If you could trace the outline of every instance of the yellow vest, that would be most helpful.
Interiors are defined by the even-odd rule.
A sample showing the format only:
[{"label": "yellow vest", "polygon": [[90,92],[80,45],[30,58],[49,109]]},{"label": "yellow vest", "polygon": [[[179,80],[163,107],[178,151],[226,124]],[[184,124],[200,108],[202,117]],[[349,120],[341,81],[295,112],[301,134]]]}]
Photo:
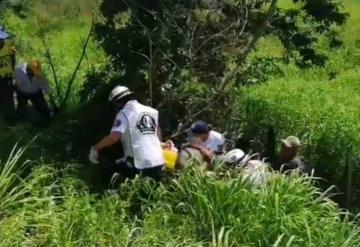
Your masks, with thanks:
[{"label": "yellow vest", "polygon": [[12,62],[14,51],[10,44],[7,42],[5,42],[4,48],[0,49],[0,78],[12,77],[14,70],[14,68]]}]

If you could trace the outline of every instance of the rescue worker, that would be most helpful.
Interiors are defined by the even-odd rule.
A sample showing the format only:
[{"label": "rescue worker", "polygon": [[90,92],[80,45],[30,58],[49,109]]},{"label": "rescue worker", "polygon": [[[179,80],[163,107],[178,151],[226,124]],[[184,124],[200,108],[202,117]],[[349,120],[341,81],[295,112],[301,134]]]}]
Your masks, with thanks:
[{"label": "rescue worker", "polygon": [[240,169],[242,172],[242,178],[247,181],[254,185],[263,185],[266,183],[268,174],[267,170],[267,166],[264,160],[259,160],[258,154],[250,155],[246,154],[240,149],[235,149],[230,151],[224,155],[224,161],[227,166],[236,169]]},{"label": "rescue worker", "polygon": [[225,140],[224,136],[220,133],[213,130],[211,128],[207,122],[203,121],[198,121],[194,123],[193,124],[190,129],[188,135],[190,141],[190,143],[192,138],[198,138],[202,141],[201,145],[206,148],[213,152],[214,152],[215,155],[220,155],[224,153],[225,149]]},{"label": "rescue worker", "polygon": [[235,168],[238,166],[243,166],[249,161],[250,157],[250,156],[246,154],[243,150],[239,149],[234,149],[225,154],[223,159],[226,165],[231,168]]},{"label": "rescue worker", "polygon": [[47,124],[49,121],[51,116],[48,104],[44,96],[50,94],[50,87],[48,82],[46,78],[42,72],[42,67],[39,61],[34,60],[29,64],[20,64],[15,67],[15,74],[14,78],[16,90],[17,98],[17,120],[20,120],[23,116],[29,100],[32,104],[36,110],[42,117]]},{"label": "rescue worker", "polygon": [[164,162],[163,152],[160,140],[160,131],[158,119],[158,111],[148,106],[140,104],[136,99],[134,93],[124,86],[116,86],[110,94],[109,99],[119,110],[109,135],[106,136],[99,142],[90,149],[89,160],[97,165],[98,161],[99,153],[106,148],[112,146],[121,141],[124,149],[124,155],[123,159],[115,164],[114,169],[114,173],[119,173],[126,177],[133,178],[137,173],[141,176],[150,177],[156,181],[160,180]]},{"label": "rescue worker", "polygon": [[280,155],[276,158],[275,163],[275,169],[279,169],[284,172],[295,171],[293,170],[298,170],[304,173],[308,173],[303,157],[298,155],[299,150],[302,146],[301,142],[300,142],[299,138],[298,138],[294,136],[290,136],[285,139],[281,140],[281,148]]},{"label": "rescue worker", "polygon": [[[8,40],[9,34],[5,32],[3,28],[0,25],[0,116],[2,115],[6,117],[14,110],[14,89],[12,81],[13,81],[13,75],[15,64],[15,50],[10,44]],[[1,118],[0,121],[1,123]]]},{"label": "rescue worker", "polygon": [[215,153],[203,145],[203,141],[200,137],[196,136],[194,136],[190,139],[189,143],[184,144],[182,148],[181,149],[178,159],[177,165],[176,169],[183,169],[188,165],[190,161],[194,161],[198,163],[202,168],[206,170],[210,170],[213,169],[213,165],[215,160]]}]

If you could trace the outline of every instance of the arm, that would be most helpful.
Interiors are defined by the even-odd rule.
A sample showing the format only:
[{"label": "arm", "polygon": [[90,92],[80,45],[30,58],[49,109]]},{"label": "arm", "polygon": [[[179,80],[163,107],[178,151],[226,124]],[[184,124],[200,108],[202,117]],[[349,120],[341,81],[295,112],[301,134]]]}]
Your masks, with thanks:
[{"label": "arm", "polygon": [[121,140],[122,134],[118,132],[111,132],[110,134],[104,137],[101,141],[97,143],[94,147],[95,148],[97,152],[99,152],[104,149],[112,146],[119,142]]},{"label": "arm", "polygon": [[41,81],[42,81],[40,86],[42,91],[43,91],[45,97],[47,101],[49,101],[54,111],[57,112],[59,111],[59,108],[57,106],[56,101],[52,92],[52,90],[50,86],[49,80],[47,78],[43,73],[41,76],[42,77]]},{"label": "arm", "polygon": [[40,83],[40,87],[44,94],[48,96],[49,98],[51,91],[50,84],[48,80],[44,74],[42,72],[42,74],[38,76],[39,81]]},{"label": "arm", "polygon": [[113,146],[115,144],[121,140],[123,134],[128,127],[126,119],[122,113],[119,113],[116,118],[115,120],[112,128],[109,135],[105,136],[103,139],[93,146],[91,147],[89,156],[89,160],[93,163],[98,164],[99,162],[98,160],[99,152],[106,148]]}]

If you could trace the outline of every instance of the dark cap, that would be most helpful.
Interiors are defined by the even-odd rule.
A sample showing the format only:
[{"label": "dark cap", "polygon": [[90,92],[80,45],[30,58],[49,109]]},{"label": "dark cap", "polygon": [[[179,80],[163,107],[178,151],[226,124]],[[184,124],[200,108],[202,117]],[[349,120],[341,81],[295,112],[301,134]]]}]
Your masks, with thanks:
[{"label": "dark cap", "polygon": [[205,121],[198,121],[192,124],[194,125],[191,126],[191,130],[193,134],[206,134],[210,132],[211,128]]}]

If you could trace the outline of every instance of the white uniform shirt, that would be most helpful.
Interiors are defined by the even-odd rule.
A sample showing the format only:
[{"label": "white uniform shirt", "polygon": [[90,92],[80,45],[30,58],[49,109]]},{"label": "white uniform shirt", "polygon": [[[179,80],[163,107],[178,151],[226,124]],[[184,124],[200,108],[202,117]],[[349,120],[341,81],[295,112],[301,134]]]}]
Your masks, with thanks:
[{"label": "white uniform shirt", "polygon": [[[220,133],[212,130],[209,132],[209,136],[207,140],[200,145],[202,145],[210,150],[214,152],[222,152],[223,147],[225,144],[225,137]],[[194,137],[192,131],[191,133],[191,129],[188,133],[188,141],[192,143],[194,142]],[[197,143],[200,141],[195,141]]]},{"label": "white uniform shirt", "polygon": [[223,135],[221,133],[211,130],[208,138],[203,144],[204,146],[214,152],[218,152],[223,150],[222,149],[225,143],[225,139]]},{"label": "white uniform shirt", "polygon": [[122,138],[121,140],[124,151],[125,158],[126,157],[133,157],[134,155],[132,151],[131,144],[130,136],[129,125],[128,121],[124,114],[123,114],[121,110],[117,115],[112,128],[111,131],[112,132],[117,132],[122,134]]},{"label": "white uniform shirt", "polygon": [[36,93],[41,90],[46,94],[50,94],[50,89],[49,84],[46,78],[43,74],[40,76],[34,76],[30,81],[30,79],[27,73],[27,64],[20,64],[15,67],[15,84],[18,90],[19,90],[23,93],[32,94],[32,93]]},{"label": "white uniform shirt", "polygon": [[158,113],[155,109],[143,105],[134,100],[128,102],[122,110],[118,114],[116,118],[111,132],[118,132],[122,134],[122,141],[125,157],[132,157],[134,160],[134,164],[137,169],[145,169],[159,166],[164,164],[164,159],[160,141],[158,137]]}]

